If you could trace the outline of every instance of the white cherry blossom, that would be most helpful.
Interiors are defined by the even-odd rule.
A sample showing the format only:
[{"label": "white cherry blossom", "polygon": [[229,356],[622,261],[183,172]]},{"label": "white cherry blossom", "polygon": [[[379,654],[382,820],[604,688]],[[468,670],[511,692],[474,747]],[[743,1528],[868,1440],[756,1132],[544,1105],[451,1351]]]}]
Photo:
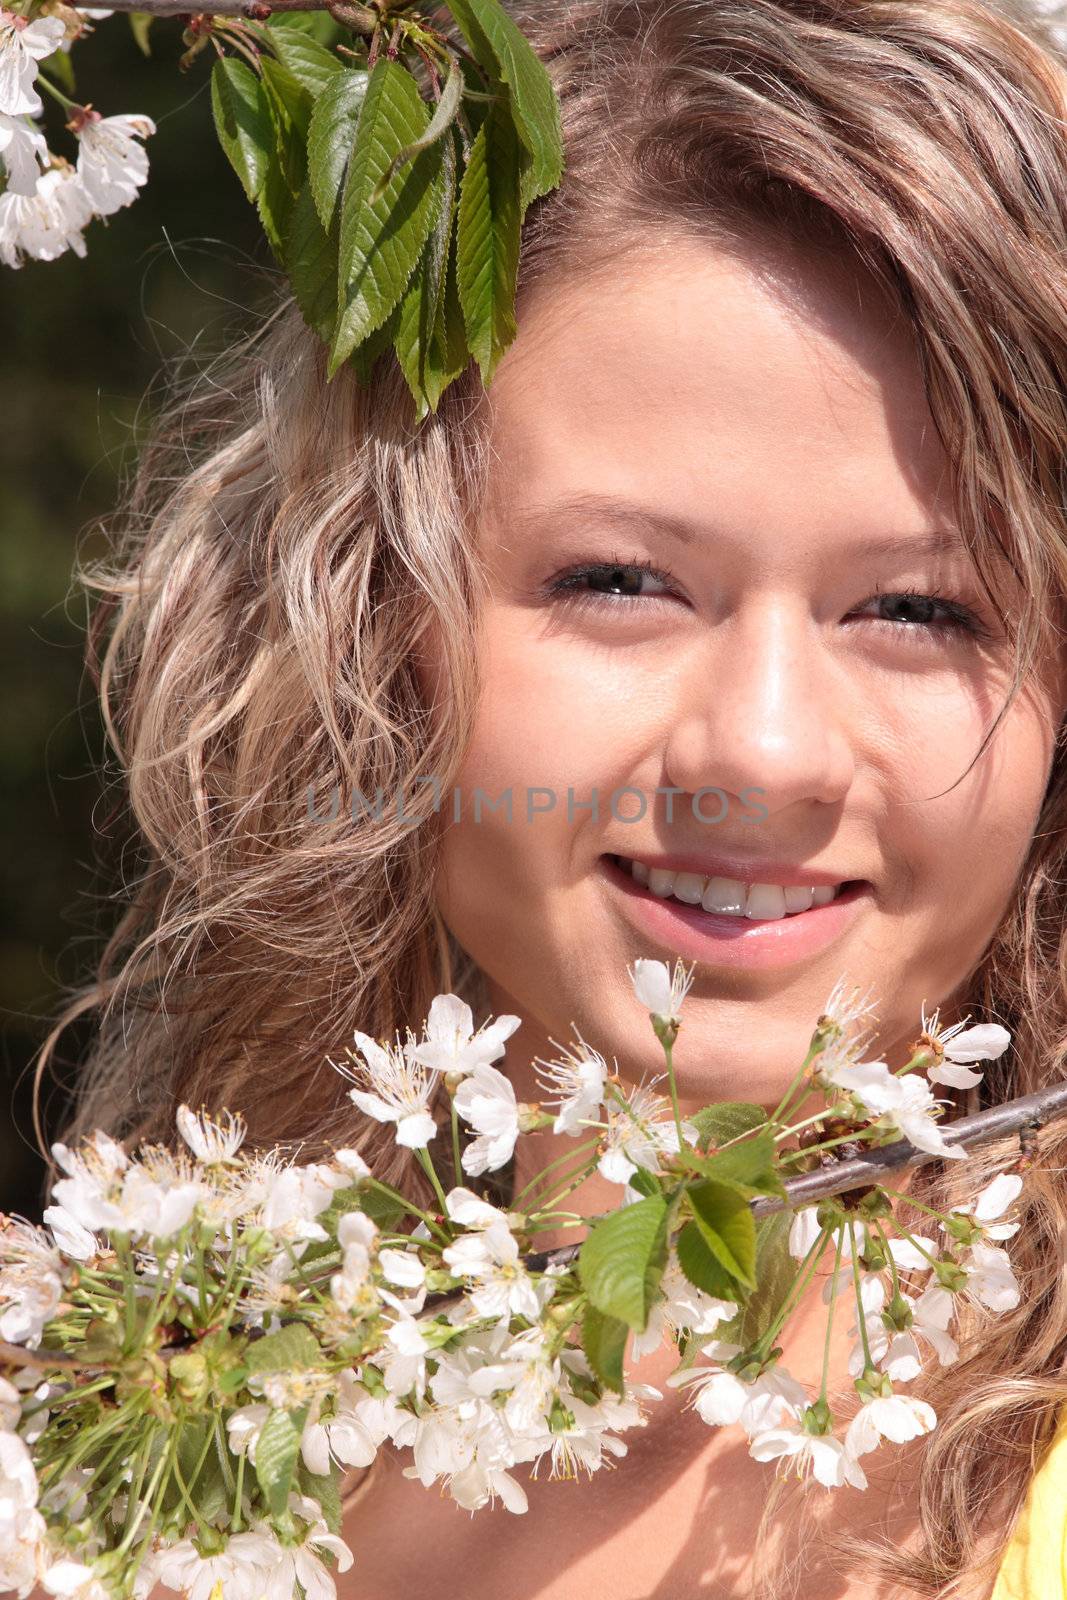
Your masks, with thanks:
[{"label": "white cherry blossom", "polygon": [[948,1159],[966,1159],[967,1151],[962,1146],[948,1144],[935,1118],[938,1103],[924,1078],[917,1073],[893,1074],[885,1062],[862,1062],[851,1066],[837,1067],[827,1074],[831,1082],[853,1095],[871,1115],[885,1125],[897,1131],[918,1148]]},{"label": "white cherry blossom", "polygon": [[547,1061],[535,1057],[535,1064],[545,1070],[538,1077],[539,1086],[549,1095],[559,1096],[552,1131],[557,1134],[578,1135],[598,1119],[602,1107],[608,1070],[605,1058],[578,1035],[578,1048],[574,1050],[553,1040],[562,1053],[560,1058]]},{"label": "white cherry blossom", "polygon": [[739,1346],[721,1341],[713,1341],[702,1349],[717,1364],[709,1368],[695,1368],[671,1374],[666,1381],[670,1387],[693,1388],[690,1402],[708,1425],[728,1425],[738,1422],[750,1436],[787,1419],[797,1419],[808,1403],[807,1390],[779,1365],[770,1368],[751,1381],[745,1381],[722,1365],[739,1353]]},{"label": "white cherry blossom", "polygon": [[22,1219],[8,1217],[0,1220],[0,1339],[33,1347],[40,1345],[43,1329],[55,1313],[63,1293],[63,1259],[43,1231]]},{"label": "white cherry blossom", "polygon": [[0,111],[10,116],[26,114],[37,115],[43,110],[42,101],[34,86],[38,71],[38,62],[56,52],[65,37],[65,26],[59,18],[45,15],[32,21],[0,7]]},{"label": "white cherry blossom", "polygon": [[85,107],[73,121],[79,140],[77,171],[88,199],[98,215],[109,215],[132,203],[148,178],[148,155],[139,141],[155,132],[155,124],[150,118],[137,114],[122,114],[105,117]]},{"label": "white cherry blossom", "polygon": [[922,1030],[925,1040],[937,1051],[942,1053],[942,1059],[928,1067],[926,1074],[929,1082],[960,1089],[972,1087],[981,1082],[984,1073],[973,1071],[971,1063],[999,1058],[1011,1041],[1010,1031],[998,1024],[982,1024],[966,1027],[966,1019],[944,1029],[939,1024],[939,1007],[928,1020],[923,1003],[922,1014]]},{"label": "white cherry blossom", "polygon": [[156,1581],[181,1592],[190,1600],[210,1600],[217,1584],[228,1600],[261,1600],[270,1572],[278,1563],[278,1545],[273,1536],[255,1530],[231,1535],[223,1552],[203,1557],[190,1538],[148,1554],[139,1574],[140,1593],[148,1595]]},{"label": "white cherry blossom", "polygon": [[[327,1551],[336,1559],[336,1571],[344,1573],[353,1565],[352,1550],[336,1535],[330,1533],[317,1503],[305,1495],[289,1494],[289,1509],[308,1524],[302,1537],[294,1544],[277,1545],[277,1559],[267,1573],[265,1600],[291,1600],[298,1591],[298,1583],[305,1600],[336,1600],[336,1584],[331,1571],[324,1563],[319,1552]],[[268,1527],[263,1524],[264,1535],[270,1537]]]},{"label": "white cherry blossom", "polygon": [[22,116],[13,116],[0,112],[0,164],[6,172],[6,191],[30,197],[34,194],[43,168],[48,162],[48,150],[45,137],[35,123]]},{"label": "white cherry blossom", "polygon": [[833,1434],[810,1434],[798,1424],[785,1424],[760,1431],[750,1441],[749,1454],[758,1461],[779,1460],[781,1470],[791,1469],[799,1477],[811,1475],[826,1488],[838,1487],[846,1483],[862,1489],[867,1487],[866,1476],[853,1454]]},{"label": "white cherry blossom", "polygon": [[25,257],[41,260],[54,260],[70,249],[83,258],[86,252],[82,231],[92,219],[93,211],[75,171],[68,166],[53,166],[41,176],[32,195],[21,195],[9,189],[0,195],[0,262],[17,269]]},{"label": "white cherry blossom", "polygon": [[246,1135],[246,1124],[240,1115],[225,1111],[214,1117],[203,1110],[195,1114],[188,1105],[181,1104],[176,1113],[177,1130],[197,1159],[209,1165],[226,1162],[234,1158]]},{"label": "white cherry blossom", "polygon": [[412,1058],[432,1070],[447,1074],[465,1075],[481,1065],[489,1065],[504,1055],[506,1041],[521,1024],[521,1017],[509,1014],[501,1015],[475,1032],[471,1007],[455,994],[440,994],[432,1001],[424,1029],[424,1039],[411,1047]]},{"label": "white cherry blossom", "polygon": [[667,1021],[678,1021],[682,1003],[691,985],[695,963],[691,964],[687,971],[680,959],[676,960],[673,973],[666,962],[642,958],[635,961],[632,968],[628,967],[635,996],[650,1014]]},{"label": "white cherry blossom", "polygon": [[1020,1223],[998,1221],[1015,1201],[1023,1188],[1023,1179],[1020,1175],[1001,1173],[986,1185],[973,1203],[955,1206],[953,1212],[971,1217],[980,1226],[984,1238],[1001,1240],[1012,1237],[1019,1231]]},{"label": "white cherry blossom", "polygon": [[463,1171],[473,1177],[503,1167],[512,1157],[519,1132],[519,1109],[513,1084],[507,1076],[492,1066],[477,1065],[465,1076],[455,1095],[455,1105],[459,1116],[475,1130],[478,1136],[463,1150],[461,1159]]},{"label": "white cherry blossom", "polygon": [[877,1448],[882,1438],[898,1443],[907,1441],[931,1431],[936,1424],[936,1414],[928,1403],[910,1395],[893,1394],[866,1399],[849,1424],[845,1436],[845,1448],[853,1456],[863,1455]]},{"label": "white cherry blossom", "polygon": [[719,1325],[737,1315],[741,1307],[732,1301],[711,1296],[690,1283],[676,1261],[671,1259],[662,1277],[660,1287],[662,1298],[653,1303],[645,1330],[634,1334],[631,1344],[632,1358],[638,1359],[659,1347],[667,1336],[676,1336],[683,1331],[704,1337],[715,1332]]},{"label": "white cherry blossom", "polygon": [[[627,1184],[639,1167],[658,1172],[660,1155],[679,1152],[677,1128],[673,1119],[668,1117],[668,1102],[649,1085],[633,1089],[621,1104],[613,1099],[606,1103],[606,1126],[597,1167],[602,1176],[615,1183]],[[698,1131],[691,1123],[682,1122],[683,1135],[688,1143],[695,1144],[699,1136]]]},{"label": "white cherry blossom", "polygon": [[437,1133],[436,1123],[429,1109],[429,1102],[436,1090],[437,1081],[414,1054],[415,1047],[410,1041],[406,1044],[386,1045],[357,1030],[354,1037],[366,1063],[364,1074],[369,1086],[366,1090],[356,1088],[349,1091],[350,1098],[357,1107],[378,1121],[396,1123],[396,1143],[408,1148],[425,1149]]}]

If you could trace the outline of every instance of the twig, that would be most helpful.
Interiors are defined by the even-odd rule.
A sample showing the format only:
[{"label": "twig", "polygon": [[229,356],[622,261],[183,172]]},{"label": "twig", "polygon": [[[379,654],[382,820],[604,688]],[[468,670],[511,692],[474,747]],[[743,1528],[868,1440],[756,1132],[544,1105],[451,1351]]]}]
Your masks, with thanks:
[{"label": "twig", "polygon": [[[905,1139],[786,1181],[787,1198],[761,1197],[751,1203],[757,1217],[802,1205],[849,1190],[870,1186],[897,1171],[924,1165],[941,1158],[935,1154],[918,1148]],[[942,1126],[946,1144],[974,1148],[1015,1133],[1032,1132],[1067,1113],[1067,1080],[1044,1089]]]},{"label": "twig", "polygon": [[137,12],[159,17],[187,17],[191,15],[204,15],[248,17],[263,21],[272,13],[300,11],[330,11],[332,7],[328,0],[270,0],[270,4],[261,4],[256,0],[117,0],[109,8],[116,12]]},{"label": "twig", "polygon": [[[838,1161],[785,1182],[786,1197],[758,1197],[750,1202],[753,1213],[759,1217],[798,1207],[851,1190],[870,1187],[891,1174],[940,1159],[936,1154],[918,1148],[905,1139],[849,1159]],[[1012,1134],[1032,1132],[1067,1114],[1067,1080],[943,1126],[946,1144],[974,1148]],[[566,1265],[577,1257],[580,1244],[528,1256],[524,1259],[529,1270],[542,1271],[551,1264]]]}]

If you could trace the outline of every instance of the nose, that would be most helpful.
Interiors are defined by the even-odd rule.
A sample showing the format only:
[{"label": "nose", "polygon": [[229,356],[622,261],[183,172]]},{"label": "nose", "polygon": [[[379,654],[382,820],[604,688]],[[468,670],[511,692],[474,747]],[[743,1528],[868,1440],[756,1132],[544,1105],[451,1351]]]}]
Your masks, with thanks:
[{"label": "nose", "polygon": [[732,797],[751,787],[764,790],[747,803],[761,803],[771,815],[799,802],[840,803],[854,779],[855,753],[849,735],[849,684],[825,647],[807,604],[797,596],[760,595],[712,630],[680,683],[665,759],[669,783],[692,793],[704,786],[718,787]]}]

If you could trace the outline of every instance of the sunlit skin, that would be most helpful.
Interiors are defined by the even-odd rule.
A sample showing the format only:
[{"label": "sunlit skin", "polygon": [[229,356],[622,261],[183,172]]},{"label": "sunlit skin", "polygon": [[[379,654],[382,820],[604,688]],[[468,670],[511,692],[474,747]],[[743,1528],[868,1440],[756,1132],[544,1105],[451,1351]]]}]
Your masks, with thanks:
[{"label": "sunlit skin", "polygon": [[[752,246],[733,253],[678,235],[650,254],[528,298],[490,392],[494,454],[490,498],[479,528],[490,585],[482,640],[485,696],[459,781],[464,793],[515,791],[516,814],[468,812],[446,832],[438,899],[449,926],[489,977],[493,1011],[522,1017],[506,1059],[522,1099],[539,1098],[531,1061],[569,1038],[572,1019],[630,1083],[663,1070],[662,1052],[626,974],[636,957],[674,958],[626,917],[601,857],[720,851],[803,863],[870,886],[850,925],[832,946],[774,971],[698,964],[675,1054],[683,1108],[731,1097],[775,1105],[805,1051],[814,1021],[839,974],[878,996],[877,1053],[897,1064],[917,1032],[921,1001],[954,1018],[953,999],[977,964],[1011,898],[1045,793],[1065,691],[1058,665],[1016,699],[990,747],[960,782],[1010,683],[1007,641],[962,548],[931,554],[923,539],[953,527],[943,454],[927,407],[907,326],[844,261]],[[347,1527],[359,1554],[345,1594],[373,1600],[410,1592],[451,1600],[677,1599],[748,1594],[756,1526],[774,1470],[749,1461],[740,1430],[708,1430],[670,1389],[618,1469],[579,1486],[539,1481],[523,1519],[498,1509],[469,1515],[388,1469]],[[582,602],[551,587],[578,565],[652,563],[635,600],[585,587]],[[791,1371],[818,1388],[826,1313],[816,1297],[805,1302],[786,1353]],[[833,1521],[867,1531],[887,1510],[893,1467],[871,1465],[872,1490],[837,1492]],[[931,626],[875,597],[909,591],[951,599],[973,613],[980,637],[937,613]],[[890,1595],[861,1572],[845,1580],[812,1565],[800,1589],[808,1599]],[[659,786],[679,789],[670,821],[661,795],[638,824],[612,818],[606,797],[627,784],[651,797]],[[552,509],[575,493],[611,495],[633,507],[616,525]],[[697,822],[684,799],[706,785],[728,792],[729,816],[717,826]],[[562,1146],[548,1134],[519,1145],[518,1187]],[[621,1190],[594,1176],[570,1203],[588,1214],[617,1205]],[[525,822],[526,787],[555,789],[556,809]],[[890,1510],[894,1539],[906,1539],[912,1513],[905,1487]],[[635,1374],[660,1386],[677,1357],[664,1349]],[[689,537],[645,527],[637,507],[671,515]],[[767,820],[744,823],[743,791],[760,787]],[[600,814],[565,808],[568,786],[581,801],[600,791]],[[843,1371],[848,1315],[835,1333],[835,1366]]]}]

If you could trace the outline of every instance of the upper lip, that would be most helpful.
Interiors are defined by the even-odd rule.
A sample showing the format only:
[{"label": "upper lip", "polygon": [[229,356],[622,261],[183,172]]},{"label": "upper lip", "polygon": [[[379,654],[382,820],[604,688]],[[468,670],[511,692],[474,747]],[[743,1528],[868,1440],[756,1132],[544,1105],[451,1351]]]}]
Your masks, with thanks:
[{"label": "upper lip", "polygon": [[787,886],[832,886],[857,880],[855,875],[782,860],[754,860],[750,857],[712,856],[704,853],[678,854],[620,852],[614,852],[629,861],[638,861],[650,869],[693,873],[707,878],[720,877],[739,881],[750,885],[757,882]]}]

